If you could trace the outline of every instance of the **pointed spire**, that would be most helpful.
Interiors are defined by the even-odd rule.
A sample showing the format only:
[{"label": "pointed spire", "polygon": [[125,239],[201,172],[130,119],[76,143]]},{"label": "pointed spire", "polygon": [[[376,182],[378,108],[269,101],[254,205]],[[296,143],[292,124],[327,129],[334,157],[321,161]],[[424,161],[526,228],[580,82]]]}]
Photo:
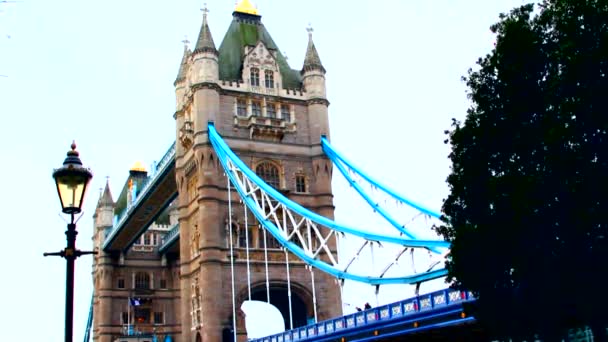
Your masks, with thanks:
[{"label": "pointed spire", "polygon": [[98,203],[98,207],[105,206],[113,207],[114,206],[114,202],[112,196],[109,185],[109,177],[107,177],[106,185],[104,190],[100,198]]},{"label": "pointed spire", "polygon": [[207,14],[209,11],[205,2],[204,8],[200,10],[203,12],[203,21],[197,42],[195,46],[194,53],[203,52],[211,52],[216,54],[218,53],[213,40],[207,21]]},{"label": "pointed spire", "polygon": [[182,59],[180,65],[179,69],[178,74],[174,83],[174,85],[186,79],[188,68],[188,57],[190,56],[190,52],[188,46],[189,42],[186,36],[182,42],[183,44],[184,42],[184,50]]},{"label": "pointed spire", "polygon": [[322,64],[312,38],[313,28],[309,25],[307,31],[309,36],[309,40],[307,49],[304,61],[304,64],[301,72],[302,74],[306,71],[315,70],[319,70],[325,73],[326,71]]}]

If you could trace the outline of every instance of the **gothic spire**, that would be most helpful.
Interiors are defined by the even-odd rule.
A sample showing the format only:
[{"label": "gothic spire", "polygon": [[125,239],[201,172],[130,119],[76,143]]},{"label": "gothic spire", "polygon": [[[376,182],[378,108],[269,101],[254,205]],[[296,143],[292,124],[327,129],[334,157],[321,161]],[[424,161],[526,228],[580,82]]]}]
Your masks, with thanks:
[{"label": "gothic spire", "polygon": [[198,39],[195,46],[194,53],[203,52],[211,52],[216,54],[218,53],[213,40],[207,21],[207,14],[209,11],[206,6],[201,10],[203,13],[203,21],[199,35]]},{"label": "gothic spire", "polygon": [[312,70],[319,70],[325,73],[326,71],[322,64],[312,38],[313,29],[309,26],[307,29],[309,37],[309,41],[304,61],[304,64],[301,73]]},{"label": "gothic spire", "polygon": [[114,202],[112,196],[109,185],[109,178],[106,182],[106,185],[104,190],[100,198],[98,203],[98,207],[105,206],[113,207],[114,206]]},{"label": "gothic spire", "polygon": [[174,85],[186,79],[187,75],[188,67],[188,58],[190,54],[190,52],[188,48],[188,44],[189,42],[186,37],[182,42],[184,43],[184,50],[182,59],[180,65],[179,69],[178,74],[174,83]]}]

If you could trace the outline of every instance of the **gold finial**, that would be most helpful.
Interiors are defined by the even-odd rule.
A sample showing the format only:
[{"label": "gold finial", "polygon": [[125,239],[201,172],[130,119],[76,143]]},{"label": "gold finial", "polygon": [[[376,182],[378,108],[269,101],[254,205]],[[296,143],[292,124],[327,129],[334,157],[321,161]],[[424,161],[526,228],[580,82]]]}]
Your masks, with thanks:
[{"label": "gold finial", "polygon": [[146,168],[145,167],[140,161],[136,161],[132,167],[131,167],[130,171],[136,171],[143,172],[147,172]]},{"label": "gold finial", "polygon": [[259,15],[259,13],[257,9],[249,0],[242,0],[236,5],[235,12],[246,13],[246,14]]}]

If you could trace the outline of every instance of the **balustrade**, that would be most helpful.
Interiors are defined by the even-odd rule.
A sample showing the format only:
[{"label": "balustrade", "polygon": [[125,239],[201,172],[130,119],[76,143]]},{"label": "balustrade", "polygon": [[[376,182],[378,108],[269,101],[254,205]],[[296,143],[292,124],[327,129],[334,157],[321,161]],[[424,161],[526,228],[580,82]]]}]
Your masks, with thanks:
[{"label": "balustrade", "polygon": [[252,342],[266,342],[299,341],[322,336],[331,335],[338,332],[345,333],[352,329],[370,326],[379,325],[384,322],[388,322],[419,313],[453,305],[462,303],[466,301],[471,301],[475,299],[471,292],[446,289],[415,297],[340,317],[320,322],[259,339],[249,340]]}]

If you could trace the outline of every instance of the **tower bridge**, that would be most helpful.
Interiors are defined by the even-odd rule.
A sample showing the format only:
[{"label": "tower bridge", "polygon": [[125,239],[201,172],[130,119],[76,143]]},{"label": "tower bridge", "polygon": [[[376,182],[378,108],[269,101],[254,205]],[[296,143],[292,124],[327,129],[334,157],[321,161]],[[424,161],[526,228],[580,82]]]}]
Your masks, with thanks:
[{"label": "tower bridge", "polygon": [[[290,341],[379,340],[402,334],[422,334],[431,327],[441,329],[475,322],[463,312],[462,303],[473,299],[469,294],[445,290],[342,317],[342,287],[345,280],[364,282],[377,288],[391,284],[417,284],[446,276],[442,261],[450,246],[445,241],[420,239],[407,221],[394,215],[365,187],[370,187],[411,211],[411,217],[423,216],[435,221],[440,215],[399,195],[358,168],[331,145],[325,77],[326,72],[313,41],[312,30],[308,30],[308,43],[302,67],[293,70],[262,22],[260,13],[246,0],[236,5],[231,23],[217,49],[204,11],[199,35],[192,47],[185,45],[176,81],[175,139],[151,171],[135,164],[115,201],[107,183],[95,211],[94,245],[100,252],[94,259],[93,270],[94,292],[85,340],[104,342],[127,341],[244,341],[250,337],[262,341]],[[331,180],[334,169],[339,171],[371,208],[390,224],[391,233],[350,226],[335,221]],[[241,305],[255,301],[268,303],[281,313],[281,328],[264,337],[251,335]],[[367,270],[368,254],[390,245],[395,254],[379,270]],[[408,272],[399,267],[410,258],[414,260]]]}]

